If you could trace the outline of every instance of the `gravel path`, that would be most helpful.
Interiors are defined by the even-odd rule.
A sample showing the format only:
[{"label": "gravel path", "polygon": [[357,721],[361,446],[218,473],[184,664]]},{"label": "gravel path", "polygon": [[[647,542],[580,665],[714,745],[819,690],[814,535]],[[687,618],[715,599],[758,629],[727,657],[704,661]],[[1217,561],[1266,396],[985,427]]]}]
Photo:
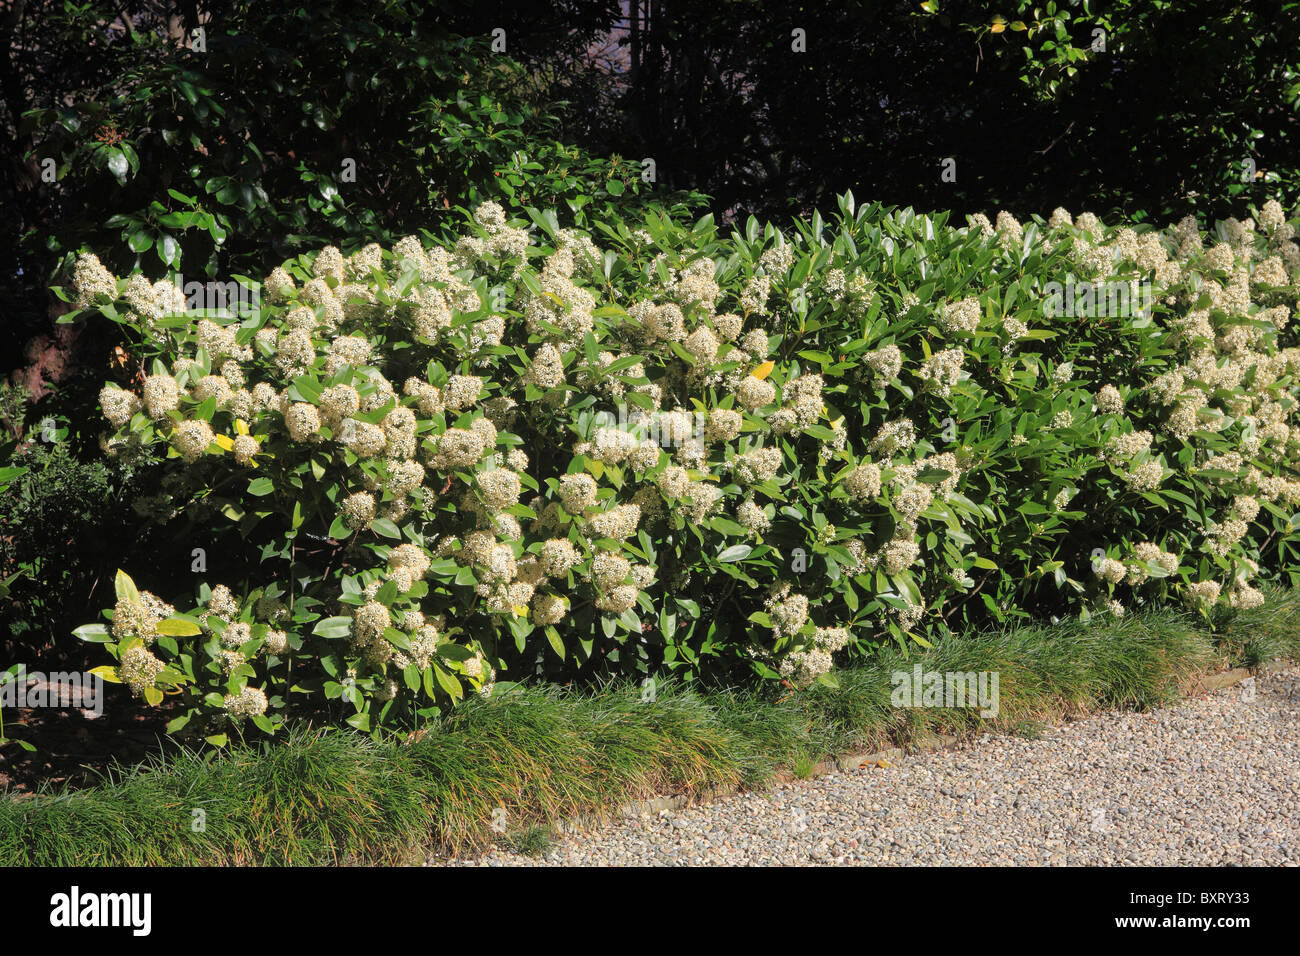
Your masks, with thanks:
[{"label": "gravel path", "polygon": [[500,849],[477,859],[442,861],[460,865],[1058,865],[1297,865],[1300,861],[1300,668],[1256,678],[1252,700],[1249,682],[1149,714],[1109,713],[1045,730],[1037,740],[987,735],[959,749],[905,757],[895,765],[827,775],[678,811],[631,817],[593,832],[564,836],[540,859]]}]

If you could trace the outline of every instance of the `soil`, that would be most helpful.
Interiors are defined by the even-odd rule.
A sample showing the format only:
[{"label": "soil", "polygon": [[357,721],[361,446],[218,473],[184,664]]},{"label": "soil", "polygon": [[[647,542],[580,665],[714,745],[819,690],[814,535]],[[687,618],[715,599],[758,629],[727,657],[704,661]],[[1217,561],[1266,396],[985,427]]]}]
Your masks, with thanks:
[{"label": "soil", "polygon": [[[4,735],[12,742],[0,745],[0,794],[23,795],[51,789],[83,788],[100,783],[105,772],[115,767],[126,768],[176,746],[166,738],[165,726],[176,714],[174,701],[166,700],[156,708],[132,698],[124,688],[109,684],[105,688],[106,699],[100,715],[77,706],[4,708]],[[27,751],[14,742],[21,740],[33,745],[36,751]]]}]

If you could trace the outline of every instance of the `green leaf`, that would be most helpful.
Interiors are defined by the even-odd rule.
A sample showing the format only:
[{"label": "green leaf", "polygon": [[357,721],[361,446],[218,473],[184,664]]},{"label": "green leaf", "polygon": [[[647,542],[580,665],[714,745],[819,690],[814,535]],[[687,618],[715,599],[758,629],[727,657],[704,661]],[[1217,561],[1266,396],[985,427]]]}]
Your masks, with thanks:
[{"label": "green leaf", "polygon": [[749,556],[753,549],[751,546],[744,544],[737,544],[727,548],[718,555],[718,561],[722,563],[738,562]]},{"label": "green leaf", "polygon": [[159,258],[164,264],[173,267],[179,266],[181,258],[179,244],[173,237],[167,234],[161,234],[155,242],[155,248]]},{"label": "green leaf", "polygon": [[699,619],[701,611],[699,604],[693,600],[679,597],[674,599],[678,606],[684,609],[692,619]]},{"label": "green leaf", "polygon": [[191,721],[191,715],[187,714],[176,717],[167,723],[165,730],[168,734],[173,734],[184,728]]},{"label": "green leaf", "polygon": [[73,635],[84,641],[94,643],[105,643],[111,640],[107,625],[100,623],[81,625],[73,631]]},{"label": "green leaf", "polygon": [[375,518],[371,523],[371,528],[377,533],[387,538],[394,539],[400,539],[401,535],[400,529],[391,519],[384,517]]},{"label": "green leaf", "polygon": [[564,644],[557,630],[554,626],[547,626],[545,629],[545,635],[550,645],[561,660],[565,660],[566,652]]},{"label": "green leaf", "polygon": [[318,621],[313,630],[312,634],[330,639],[342,638],[347,636],[351,633],[352,618],[344,616],[335,616]]},{"label": "green leaf", "polygon": [[463,688],[459,680],[446,672],[435,663],[431,666],[439,684],[454,700],[459,700],[463,698],[464,693]]},{"label": "green leaf", "polygon": [[311,376],[301,376],[293,380],[291,391],[296,392],[300,400],[313,404],[319,403],[324,387],[318,380]]}]

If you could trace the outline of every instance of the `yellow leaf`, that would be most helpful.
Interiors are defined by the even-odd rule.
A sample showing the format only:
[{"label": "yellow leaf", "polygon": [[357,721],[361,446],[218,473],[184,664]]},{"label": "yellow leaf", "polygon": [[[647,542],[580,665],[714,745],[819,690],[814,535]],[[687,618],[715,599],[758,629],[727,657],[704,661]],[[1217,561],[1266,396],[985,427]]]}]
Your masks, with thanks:
[{"label": "yellow leaf", "polygon": [[176,637],[193,636],[200,634],[200,629],[197,624],[177,617],[169,617],[157,622],[156,629],[159,634]]},{"label": "yellow leaf", "polygon": [[88,672],[110,683],[124,683],[118,676],[116,667],[109,665],[104,665],[92,669]]},{"label": "yellow leaf", "polygon": [[115,592],[117,599],[138,605],[142,602],[137,589],[129,575],[118,568],[115,579]]},{"label": "yellow leaf", "polygon": [[215,438],[215,442],[218,446],[227,451],[233,451],[233,440],[227,436],[221,435],[217,435]]},{"label": "yellow leaf", "polygon": [[997,34],[1003,32],[1006,28],[1006,22],[1000,18],[993,21],[990,28],[992,33]]},{"label": "yellow leaf", "polygon": [[526,618],[528,615],[528,607],[520,605],[515,605],[513,608],[514,612],[517,616]]},{"label": "yellow leaf", "polygon": [[587,469],[595,478],[599,479],[604,473],[604,463],[596,460],[589,460],[587,464]]},{"label": "yellow leaf", "polygon": [[770,360],[761,364],[752,374],[756,379],[763,380],[773,371],[775,365],[774,361]]},{"label": "yellow leaf", "polygon": [[164,696],[162,691],[154,687],[149,687],[144,690],[144,699],[152,706],[156,706],[162,702]]},{"label": "yellow leaf", "polygon": [[882,759],[877,762],[878,767],[885,768],[891,767],[887,760]]},{"label": "yellow leaf", "polygon": [[246,422],[241,419],[236,419],[235,424],[236,431],[240,435],[247,435],[250,433]]}]

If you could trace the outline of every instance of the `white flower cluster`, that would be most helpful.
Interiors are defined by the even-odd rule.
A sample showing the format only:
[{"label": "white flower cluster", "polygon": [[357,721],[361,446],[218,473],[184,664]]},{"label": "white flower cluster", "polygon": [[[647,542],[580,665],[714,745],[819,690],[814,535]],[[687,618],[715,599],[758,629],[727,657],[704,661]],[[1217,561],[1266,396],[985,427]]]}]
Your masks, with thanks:
[{"label": "white flower cluster", "polygon": [[809,604],[807,596],[792,591],[792,586],[787,582],[779,582],[770,589],[766,604],[766,609],[770,619],[774,636],[779,639],[792,637],[800,632],[809,619]]},{"label": "white flower cluster", "polygon": [[789,653],[782,659],[780,673],[799,687],[807,686],[829,671],[833,663],[833,654],[847,645],[850,639],[849,630],[841,627],[817,627],[807,647]]},{"label": "white flower cluster", "polygon": [[158,636],[157,626],[158,622],[174,614],[175,609],[147,591],[140,591],[140,602],[120,598],[114,610],[111,632],[119,641],[132,636],[139,637],[146,646],[152,644]]},{"label": "white flower cluster", "polygon": [[123,652],[116,669],[119,680],[127,685],[135,696],[142,696],[145,691],[155,687],[157,679],[167,666],[142,645],[136,645]]},{"label": "white flower cluster", "polygon": [[258,688],[246,686],[237,694],[229,694],[224,697],[223,707],[232,719],[236,721],[264,714],[268,706],[268,699],[264,691]]},{"label": "white flower cluster", "polygon": [[969,333],[974,331],[978,327],[982,314],[980,303],[976,298],[968,297],[957,302],[946,305],[940,314],[940,322],[946,331]]}]

